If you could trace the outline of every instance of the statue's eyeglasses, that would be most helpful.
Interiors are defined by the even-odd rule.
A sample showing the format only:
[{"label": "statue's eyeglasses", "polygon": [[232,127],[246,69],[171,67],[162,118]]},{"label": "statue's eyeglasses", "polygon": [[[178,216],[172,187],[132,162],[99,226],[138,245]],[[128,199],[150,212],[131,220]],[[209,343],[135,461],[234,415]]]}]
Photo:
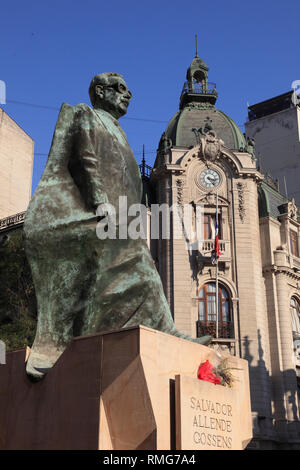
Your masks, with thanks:
[{"label": "statue's eyeglasses", "polygon": [[117,82],[117,83],[111,85],[107,85],[101,86],[104,88],[113,89],[119,92],[120,93],[129,95],[130,99],[132,96],[132,94],[126,86],[122,83]]}]

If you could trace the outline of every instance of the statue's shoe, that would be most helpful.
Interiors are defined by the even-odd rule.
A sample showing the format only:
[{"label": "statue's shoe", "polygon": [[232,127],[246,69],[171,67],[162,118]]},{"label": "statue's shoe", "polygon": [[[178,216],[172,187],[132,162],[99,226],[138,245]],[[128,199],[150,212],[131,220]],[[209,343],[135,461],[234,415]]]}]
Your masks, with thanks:
[{"label": "statue's shoe", "polygon": [[26,372],[29,378],[33,381],[38,381],[42,379],[53,366],[60,356],[63,351],[55,349],[48,350],[48,347],[45,351],[43,347],[43,352],[39,352],[36,348],[31,350],[27,361],[26,368]]},{"label": "statue's shoe", "polygon": [[204,336],[197,338],[193,339],[191,339],[195,342],[199,344],[206,345],[210,344],[212,340],[212,336],[206,335],[208,336]]},{"label": "statue's shoe", "polygon": [[181,338],[194,342],[198,344],[206,345],[210,344],[212,340],[212,336],[209,336],[209,335],[196,338],[193,338],[190,336],[181,332],[175,328],[175,326],[172,327],[172,328],[164,330],[161,330],[167,333],[175,336]]}]

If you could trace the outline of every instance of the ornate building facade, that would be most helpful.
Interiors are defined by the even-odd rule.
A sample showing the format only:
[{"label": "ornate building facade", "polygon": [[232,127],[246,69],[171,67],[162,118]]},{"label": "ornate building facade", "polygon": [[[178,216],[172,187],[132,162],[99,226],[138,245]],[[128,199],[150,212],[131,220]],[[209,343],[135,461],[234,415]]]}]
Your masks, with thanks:
[{"label": "ornate building facade", "polygon": [[[300,302],[299,211],[294,202],[281,195],[274,181],[259,171],[252,139],[246,139],[232,119],[216,108],[217,92],[215,84],[208,82],[208,66],[196,55],[189,69],[180,99],[179,111],[172,117],[160,141],[156,159],[150,180],[153,193],[152,204],[192,208],[192,232],[186,231],[182,218],[183,237],[178,237],[178,220],[173,211],[161,213],[161,223],[168,225],[170,236],[164,237],[161,230],[158,242],[151,241],[151,250],[161,276],[167,298],[172,310],[177,328],[194,337],[212,333],[214,348],[224,350],[248,360],[249,365],[254,434],[253,447],[259,448],[296,447],[300,445],[299,409],[300,351],[300,327],[299,322]],[[212,262],[212,253],[215,247],[216,220],[218,225],[220,255],[217,268]]]}]

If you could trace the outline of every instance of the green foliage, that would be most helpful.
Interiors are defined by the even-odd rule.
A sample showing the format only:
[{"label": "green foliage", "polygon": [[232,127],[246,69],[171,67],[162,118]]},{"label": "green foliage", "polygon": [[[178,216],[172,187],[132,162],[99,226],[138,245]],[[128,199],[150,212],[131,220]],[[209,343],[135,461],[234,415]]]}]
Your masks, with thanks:
[{"label": "green foliage", "polygon": [[37,311],[35,293],[30,270],[25,253],[22,237],[22,230],[18,229],[7,233],[8,239],[2,235],[0,239],[0,283],[1,287],[0,302],[0,339],[5,342],[7,350],[19,348],[32,345],[35,335]]}]

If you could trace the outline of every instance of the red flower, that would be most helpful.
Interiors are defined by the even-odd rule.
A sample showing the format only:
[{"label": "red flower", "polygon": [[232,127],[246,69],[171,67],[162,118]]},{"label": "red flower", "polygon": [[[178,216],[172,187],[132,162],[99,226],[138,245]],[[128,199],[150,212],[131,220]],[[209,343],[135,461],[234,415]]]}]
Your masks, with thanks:
[{"label": "red flower", "polygon": [[197,375],[198,379],[210,382],[216,384],[221,384],[220,378],[216,376],[213,372],[213,367],[211,363],[207,360],[204,363],[199,366]]}]

